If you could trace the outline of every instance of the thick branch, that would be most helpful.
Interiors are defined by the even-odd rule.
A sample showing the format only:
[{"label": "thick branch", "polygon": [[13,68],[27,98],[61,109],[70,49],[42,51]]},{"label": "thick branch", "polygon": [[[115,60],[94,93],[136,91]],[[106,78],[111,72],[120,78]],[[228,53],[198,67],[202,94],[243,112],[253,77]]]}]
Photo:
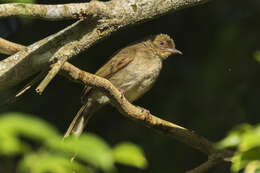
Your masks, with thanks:
[{"label": "thick branch", "polygon": [[0,53],[6,54],[9,55],[13,54],[25,48],[24,46],[8,41],[1,38],[0,39]]},{"label": "thick branch", "polygon": [[30,4],[20,3],[0,4],[0,17],[17,16],[21,16],[34,17],[47,20],[63,20],[70,19],[94,17],[101,16],[107,18],[121,17],[134,18],[139,18],[139,20],[148,19],[154,18],[154,16],[162,15],[171,11],[174,11],[191,6],[193,6],[207,2],[209,0],[144,0],[133,1],[129,0],[112,0],[108,2],[104,2],[93,0],[88,3],[76,3],[68,4],[50,5]]},{"label": "thick branch", "polygon": [[[76,22],[76,23],[53,35],[33,44],[26,49],[0,62],[0,91],[2,91],[18,84],[27,78],[42,70],[47,65],[49,65],[66,57],[65,60],[67,60],[88,48],[102,39],[124,27],[141,22],[152,19],[158,16],[192,6],[207,2],[209,0],[140,0],[136,1],[126,0],[113,0],[106,2],[92,1],[86,5],[87,14],[94,14],[89,22],[83,21]],[[9,16],[4,12],[9,10],[4,5],[0,5],[0,16],[4,17]],[[66,48],[67,51],[58,51]],[[22,15],[19,13],[15,13],[15,15]],[[37,13],[35,10],[33,14]],[[54,74],[56,73],[54,69]]]},{"label": "thick branch", "polygon": [[92,4],[94,4],[95,8],[100,8],[101,10],[103,6],[99,6],[99,4],[101,5],[104,3],[98,3],[94,2],[94,3],[90,2],[92,3],[76,3],[72,4],[52,5],[28,4],[23,3],[19,3],[1,4],[0,7],[0,17],[18,16],[33,17],[42,19],[47,20],[60,20],[73,19],[89,17],[98,14],[93,14],[91,10],[92,8]]},{"label": "thick branch", "polygon": [[[65,45],[70,43],[72,39],[73,40],[80,38],[81,34],[85,33],[86,29],[82,28],[85,26],[86,28],[86,23],[82,22],[83,21],[78,21],[57,33],[39,41],[31,45],[11,56],[1,61],[0,62],[0,91],[7,89],[14,86],[18,84],[24,80],[40,71],[53,61],[53,54],[58,50]],[[1,45],[2,49],[4,47]]]}]

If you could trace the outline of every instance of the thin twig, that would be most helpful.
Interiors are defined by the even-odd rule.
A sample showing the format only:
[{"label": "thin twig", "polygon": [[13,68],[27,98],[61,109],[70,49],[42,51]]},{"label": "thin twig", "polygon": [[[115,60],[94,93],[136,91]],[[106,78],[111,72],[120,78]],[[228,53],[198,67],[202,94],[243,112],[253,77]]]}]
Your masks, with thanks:
[{"label": "thin twig", "polygon": [[231,162],[231,159],[229,159],[233,156],[233,152],[232,152],[228,150],[219,150],[219,151],[208,156],[208,160],[197,167],[191,170],[186,172],[187,173],[201,173],[205,172],[214,167],[218,165],[223,162]]},{"label": "thin twig", "polygon": [[80,45],[79,41],[75,41],[69,43],[57,51],[52,57],[53,61],[57,61],[57,62],[51,65],[50,64],[50,69],[47,75],[46,76],[39,85],[36,89],[36,92],[41,95],[44,90],[51,81],[57,74],[60,70],[64,63],[73,55],[78,53],[77,50],[79,50],[78,47]]},{"label": "thin twig", "polygon": [[13,103],[18,100],[18,98],[22,95],[27,91],[34,85],[42,79],[46,73],[44,70],[43,72],[41,72],[34,78],[21,89],[13,96],[6,101],[7,102],[1,105],[0,106],[1,107],[5,107]]}]

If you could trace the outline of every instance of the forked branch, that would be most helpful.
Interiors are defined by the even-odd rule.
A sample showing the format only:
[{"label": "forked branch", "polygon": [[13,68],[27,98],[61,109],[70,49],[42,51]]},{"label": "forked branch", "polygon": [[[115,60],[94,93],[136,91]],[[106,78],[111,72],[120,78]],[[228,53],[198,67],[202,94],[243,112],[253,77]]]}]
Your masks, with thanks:
[{"label": "forked branch", "polygon": [[[81,19],[70,26],[54,34],[27,47],[27,49],[19,52],[12,56],[11,56],[0,62],[0,92],[16,85],[40,71],[47,66],[50,66],[56,69],[50,70],[50,71],[44,83],[39,89],[40,93],[46,85],[55,75],[65,61],[73,57],[92,46],[112,33],[117,31],[122,28],[135,24],[151,20],[162,15],[193,6],[208,2],[208,0],[138,0],[134,1],[130,0],[111,0],[107,2],[93,0],[87,3],[59,5],[44,5],[13,3],[15,4],[0,4],[0,17],[17,16],[25,16],[55,20],[75,19],[76,18]],[[57,65],[51,65],[57,62]]]}]

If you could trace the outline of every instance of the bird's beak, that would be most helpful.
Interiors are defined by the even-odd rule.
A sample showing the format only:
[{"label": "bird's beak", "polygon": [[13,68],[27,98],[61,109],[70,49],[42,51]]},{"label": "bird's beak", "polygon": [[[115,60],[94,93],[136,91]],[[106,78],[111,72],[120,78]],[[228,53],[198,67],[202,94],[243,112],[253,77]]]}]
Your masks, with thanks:
[{"label": "bird's beak", "polygon": [[178,54],[182,55],[184,54],[180,51],[174,48],[172,49],[171,50],[170,48],[166,50],[170,52],[173,54]]}]

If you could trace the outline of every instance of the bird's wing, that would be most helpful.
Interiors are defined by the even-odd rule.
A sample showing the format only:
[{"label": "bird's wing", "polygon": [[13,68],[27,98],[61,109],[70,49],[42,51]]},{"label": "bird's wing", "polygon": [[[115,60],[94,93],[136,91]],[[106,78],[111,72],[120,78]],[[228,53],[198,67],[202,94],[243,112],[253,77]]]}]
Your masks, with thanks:
[{"label": "bird's wing", "polygon": [[[136,54],[136,50],[135,46],[131,46],[123,49],[117,53],[104,65],[95,73],[98,76],[108,79],[120,70],[129,64],[134,58]],[[81,99],[84,104],[85,101],[87,96],[91,89],[91,87],[87,86],[85,86],[84,90],[83,90]]]}]

